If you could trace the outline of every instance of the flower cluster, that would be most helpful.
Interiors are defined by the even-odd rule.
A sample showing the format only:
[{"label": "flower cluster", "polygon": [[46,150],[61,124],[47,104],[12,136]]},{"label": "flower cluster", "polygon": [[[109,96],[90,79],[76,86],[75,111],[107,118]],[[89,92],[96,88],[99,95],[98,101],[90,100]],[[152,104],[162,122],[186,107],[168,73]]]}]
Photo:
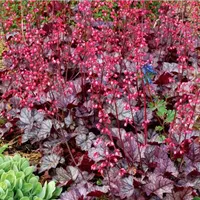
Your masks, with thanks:
[{"label": "flower cluster", "polygon": [[[32,144],[40,150],[43,156],[38,166],[40,173],[47,172],[61,185],[70,186],[68,191],[62,194],[61,199],[91,199],[100,195],[106,195],[108,199],[162,199],[167,200],[176,198],[181,200],[184,195],[189,200],[196,196],[200,195],[199,186],[199,117],[200,108],[199,47],[198,22],[199,2],[175,2],[171,3],[163,2],[139,2],[128,0],[116,1],[72,1],[66,2],[54,1],[40,2],[32,0],[25,3],[6,1],[1,4],[6,8],[4,16],[1,20],[4,33],[5,49],[2,56],[4,65],[0,75],[1,85],[0,89],[1,95],[1,136],[6,139],[19,137],[21,145]],[[18,7],[22,11],[17,13]]]}]

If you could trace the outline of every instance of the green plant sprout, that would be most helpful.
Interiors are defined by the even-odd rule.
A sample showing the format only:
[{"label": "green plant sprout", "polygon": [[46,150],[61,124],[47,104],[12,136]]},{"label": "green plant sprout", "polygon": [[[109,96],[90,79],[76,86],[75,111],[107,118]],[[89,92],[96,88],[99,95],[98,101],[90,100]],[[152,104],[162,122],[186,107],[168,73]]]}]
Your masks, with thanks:
[{"label": "green plant sprout", "polygon": [[158,126],[155,127],[155,130],[159,132],[163,130],[164,129],[164,125],[167,124],[171,123],[174,119],[175,115],[175,110],[168,110],[166,106],[167,104],[167,102],[163,100],[156,100],[154,103],[152,102],[149,103],[149,107],[152,111],[156,111],[156,115],[163,120],[163,121],[162,125]]}]

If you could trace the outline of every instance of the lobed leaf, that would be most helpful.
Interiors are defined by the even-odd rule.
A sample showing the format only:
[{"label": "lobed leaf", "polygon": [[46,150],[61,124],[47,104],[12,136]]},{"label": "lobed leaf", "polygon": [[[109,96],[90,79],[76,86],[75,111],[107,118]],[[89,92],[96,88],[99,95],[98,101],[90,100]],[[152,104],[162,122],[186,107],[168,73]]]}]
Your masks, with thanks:
[{"label": "lobed leaf", "polygon": [[40,171],[40,173],[44,171],[48,170],[52,168],[56,168],[59,163],[63,161],[63,158],[59,156],[56,154],[52,154],[50,155],[46,155],[42,157],[41,162],[39,173]]},{"label": "lobed leaf", "polygon": [[148,196],[151,194],[156,194],[159,198],[163,199],[163,195],[167,193],[171,193],[174,186],[172,181],[168,179],[163,177],[163,176],[155,174],[151,174],[149,177],[149,181],[144,187],[145,191]]}]

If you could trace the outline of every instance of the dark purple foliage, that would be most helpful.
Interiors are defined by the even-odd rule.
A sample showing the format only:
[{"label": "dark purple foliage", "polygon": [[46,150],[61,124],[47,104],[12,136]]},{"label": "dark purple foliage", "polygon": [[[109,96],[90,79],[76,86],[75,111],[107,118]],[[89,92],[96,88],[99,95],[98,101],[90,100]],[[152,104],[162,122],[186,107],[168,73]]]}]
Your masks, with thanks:
[{"label": "dark purple foliage", "polygon": [[[14,16],[7,16],[8,22],[2,24],[5,32],[6,50],[2,53],[4,66],[0,71],[1,114],[0,121],[0,136],[7,141],[19,141],[20,145],[24,146],[31,143],[32,147],[38,147],[42,157],[37,167],[40,175],[51,177],[61,186],[65,189],[59,200],[92,200],[100,198],[122,200],[191,200],[196,196],[200,195],[200,138],[199,115],[200,111],[199,102],[199,56],[198,15],[199,7],[198,2],[187,2],[192,11],[188,12],[184,3],[173,3],[159,2],[160,9],[155,12],[152,8],[154,2],[114,1],[68,1],[64,2],[54,1],[38,1],[36,5],[31,1],[29,6],[36,6],[35,12],[23,12],[25,19],[22,26],[21,18],[14,21]],[[12,1],[8,5],[6,0],[5,7],[8,12],[12,7]],[[18,23],[19,27],[12,26]],[[39,5],[42,9],[36,9]]]}]

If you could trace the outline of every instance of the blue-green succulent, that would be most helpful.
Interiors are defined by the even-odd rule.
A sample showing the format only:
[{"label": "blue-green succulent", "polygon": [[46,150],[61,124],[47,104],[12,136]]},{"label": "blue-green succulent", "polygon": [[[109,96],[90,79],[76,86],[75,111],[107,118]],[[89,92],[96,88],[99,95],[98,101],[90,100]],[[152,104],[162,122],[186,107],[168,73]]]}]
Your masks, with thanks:
[{"label": "blue-green succulent", "polygon": [[43,186],[42,185],[39,181],[39,177],[33,174],[34,170],[34,166],[30,166],[28,159],[24,158],[17,154],[14,156],[3,155],[2,152],[4,151],[5,147],[1,147],[3,148],[0,148],[0,200],[53,200],[57,198],[60,194],[62,190],[61,188],[56,187],[55,182],[53,181],[48,182],[50,183],[45,182]]}]

